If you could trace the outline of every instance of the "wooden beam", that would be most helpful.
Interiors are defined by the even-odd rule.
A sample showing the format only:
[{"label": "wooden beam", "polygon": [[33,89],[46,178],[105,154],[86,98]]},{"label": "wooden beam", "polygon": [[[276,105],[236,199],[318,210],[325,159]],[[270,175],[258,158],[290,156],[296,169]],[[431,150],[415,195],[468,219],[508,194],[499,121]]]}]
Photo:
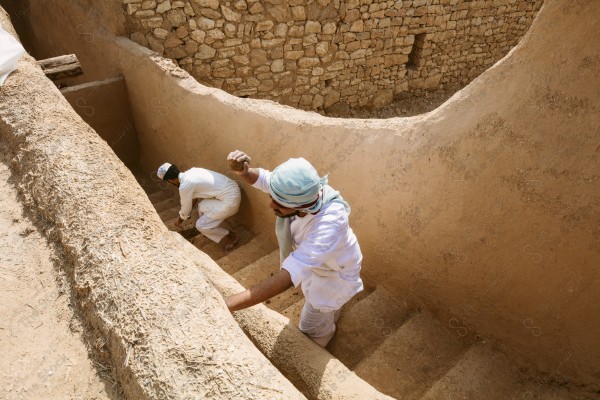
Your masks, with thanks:
[{"label": "wooden beam", "polygon": [[65,78],[78,76],[83,74],[82,68],[75,54],[70,54],[37,61],[38,63],[47,77],[53,81]]}]

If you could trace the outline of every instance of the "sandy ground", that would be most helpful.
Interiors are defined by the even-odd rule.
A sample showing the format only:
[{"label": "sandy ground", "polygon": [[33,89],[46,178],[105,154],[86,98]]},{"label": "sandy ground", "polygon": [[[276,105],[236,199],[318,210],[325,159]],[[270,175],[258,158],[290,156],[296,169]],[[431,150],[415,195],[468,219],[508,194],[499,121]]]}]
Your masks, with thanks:
[{"label": "sandy ground", "polygon": [[0,240],[0,347],[0,399],[118,399],[112,392],[112,383],[101,379],[91,361],[81,337],[79,324],[70,306],[66,289],[62,289],[57,272],[52,261],[54,254],[46,240],[24,214],[15,189],[11,182],[5,152],[0,146]]},{"label": "sandy ground", "polygon": [[349,118],[376,119],[383,119],[399,117],[409,117],[425,113],[434,110],[456,93],[462,87],[458,86],[433,91],[425,91],[423,90],[412,93],[404,93],[395,97],[391,103],[381,108],[373,110],[362,108],[357,108],[349,109],[347,113],[342,114],[333,112],[329,113],[322,113],[328,117]]}]

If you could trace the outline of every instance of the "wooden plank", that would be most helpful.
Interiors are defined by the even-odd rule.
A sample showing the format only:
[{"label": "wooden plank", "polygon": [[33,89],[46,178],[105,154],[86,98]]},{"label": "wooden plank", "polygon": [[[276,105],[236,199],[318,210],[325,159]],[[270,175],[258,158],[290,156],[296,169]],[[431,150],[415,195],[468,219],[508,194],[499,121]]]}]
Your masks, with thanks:
[{"label": "wooden plank", "polygon": [[80,76],[83,72],[82,68],[75,54],[70,54],[37,61],[47,77],[52,80],[57,80],[68,77]]}]

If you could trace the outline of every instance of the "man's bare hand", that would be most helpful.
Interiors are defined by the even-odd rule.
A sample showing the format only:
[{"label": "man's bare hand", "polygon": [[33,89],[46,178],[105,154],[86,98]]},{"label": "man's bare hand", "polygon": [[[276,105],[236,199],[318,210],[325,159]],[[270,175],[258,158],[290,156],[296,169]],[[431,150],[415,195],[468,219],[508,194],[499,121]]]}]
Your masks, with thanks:
[{"label": "man's bare hand", "polygon": [[174,222],[174,224],[177,228],[181,228],[181,223],[182,225],[183,221],[179,216],[177,220],[177,221]]},{"label": "man's bare hand", "polygon": [[[247,154],[239,150],[235,150],[228,155],[227,159],[230,164],[232,170],[236,175],[243,176],[248,174],[249,166],[251,159]],[[241,164],[241,170],[239,164]]]}]

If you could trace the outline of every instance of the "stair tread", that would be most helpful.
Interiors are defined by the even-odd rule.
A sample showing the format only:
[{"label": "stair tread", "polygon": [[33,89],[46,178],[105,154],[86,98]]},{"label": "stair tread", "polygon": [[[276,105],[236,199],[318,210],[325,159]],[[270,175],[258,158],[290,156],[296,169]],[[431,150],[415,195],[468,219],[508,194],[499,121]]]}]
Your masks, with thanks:
[{"label": "stair tread", "polygon": [[429,313],[421,312],[414,315],[395,331],[388,335],[384,342],[369,356],[359,363],[355,371],[360,376],[383,393],[396,398],[409,399],[418,399],[441,377],[453,366],[457,359],[466,349],[467,345],[460,340],[456,333],[447,329],[439,323]]},{"label": "stair tread", "polygon": [[342,310],[341,316],[337,324],[337,332],[328,346],[329,351],[349,368],[353,368],[375,348],[381,344],[391,332],[395,331],[409,316],[409,307],[399,303],[385,288],[379,286],[371,293],[366,295],[363,300],[358,302],[346,311]]},{"label": "stair tread", "polygon": [[164,191],[163,189],[152,192],[146,194],[153,205],[154,204],[163,200],[169,198],[173,197],[173,193],[169,190],[165,189]]},{"label": "stair tread", "polygon": [[154,207],[157,213],[167,210],[174,207],[180,207],[180,205],[179,200],[174,197],[169,197],[153,204]]},{"label": "stair tread", "polygon": [[305,299],[302,297],[301,299],[281,312],[282,315],[288,318],[293,326],[298,326],[300,319],[300,314],[302,309],[304,305]]},{"label": "stair tread", "polygon": [[266,301],[265,300],[265,305],[274,310],[280,312],[302,299],[303,295],[300,287],[291,287],[282,293]]},{"label": "stair tread", "polygon": [[167,209],[160,212],[158,212],[160,219],[166,224],[170,222],[179,216],[180,207],[178,205]]},{"label": "stair tread", "polygon": [[523,374],[502,352],[496,349],[490,344],[481,342],[470,347],[449,371],[434,384],[430,388],[420,399],[425,400],[432,400],[442,398],[499,400],[510,399],[565,399],[599,399],[600,395],[566,387],[547,384],[545,381],[539,379],[535,381],[524,379]]},{"label": "stair tread", "polygon": [[[163,181],[157,180],[156,181],[151,178],[151,174],[139,169],[134,171],[134,176],[139,185],[148,193],[152,193],[157,191],[161,189],[161,186],[165,187],[168,183]],[[158,178],[155,176],[156,180]]]},{"label": "stair tread", "polygon": [[[231,252],[225,251],[222,244],[213,241],[200,233],[193,228],[191,228],[185,231],[191,231],[196,233],[196,235],[188,239],[193,245],[208,255],[214,260],[218,260],[226,256],[231,254]],[[236,233],[239,237],[239,241],[236,248],[244,245],[250,241],[254,236],[248,229],[241,225],[234,228],[226,221],[222,226]],[[182,231],[182,236],[186,237],[186,233]]]},{"label": "stair tread", "polygon": [[217,262],[223,270],[231,275],[237,272],[246,266],[251,264],[262,257],[270,253],[276,249],[277,245],[271,242],[260,235],[254,237],[245,244],[240,246],[230,253],[218,260]]},{"label": "stair tread", "polygon": [[279,250],[275,250],[270,253],[260,258],[251,264],[240,270],[232,275],[240,284],[246,288],[248,288],[258,283],[267,277],[276,273],[279,269]]}]

